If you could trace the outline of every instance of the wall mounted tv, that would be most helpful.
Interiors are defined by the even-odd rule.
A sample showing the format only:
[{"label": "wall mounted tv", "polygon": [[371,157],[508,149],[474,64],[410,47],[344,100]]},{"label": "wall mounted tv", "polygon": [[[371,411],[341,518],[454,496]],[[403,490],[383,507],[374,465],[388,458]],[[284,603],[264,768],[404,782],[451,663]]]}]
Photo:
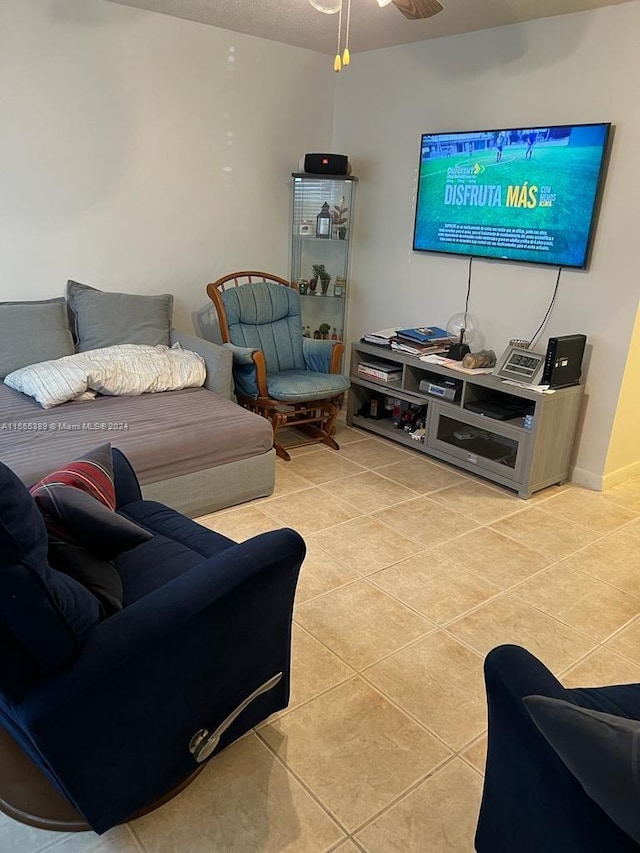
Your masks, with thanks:
[{"label": "wall mounted tv", "polygon": [[413,247],[417,251],[426,251],[581,268],[586,266],[593,231],[594,215],[611,123],[602,123],[428,134],[422,135]]}]

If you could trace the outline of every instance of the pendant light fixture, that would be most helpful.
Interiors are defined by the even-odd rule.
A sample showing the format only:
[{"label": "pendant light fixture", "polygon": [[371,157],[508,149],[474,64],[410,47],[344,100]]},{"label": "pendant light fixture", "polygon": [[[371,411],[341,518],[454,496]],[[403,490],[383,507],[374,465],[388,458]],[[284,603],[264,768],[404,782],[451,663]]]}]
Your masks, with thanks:
[{"label": "pendant light fixture", "polygon": [[310,4],[317,10],[326,14],[334,14],[340,10],[341,0],[309,0]]},{"label": "pendant light fixture", "polygon": [[[337,51],[334,60],[334,71],[338,72],[344,67],[348,66],[350,63],[349,38],[350,24],[351,0],[339,0],[338,19]],[[342,31],[344,2],[346,2],[346,20],[344,46],[341,53],[342,39]]]},{"label": "pendant light fixture", "polygon": [[[319,11],[326,14],[333,14],[338,13],[338,27],[337,50],[334,60],[334,71],[338,72],[344,67],[350,65],[349,34],[350,30],[351,0],[309,0],[310,4]],[[426,19],[442,11],[443,7],[439,0],[377,0],[377,5],[382,8],[392,4],[408,19],[413,20],[421,20]],[[346,5],[346,22],[344,28],[344,47],[342,43],[343,23],[343,13]]]},{"label": "pendant light fixture", "polygon": [[340,72],[342,65],[340,52],[341,40],[342,18],[342,0],[340,0],[339,6],[338,19],[337,47],[337,51],[334,60],[334,72]]}]

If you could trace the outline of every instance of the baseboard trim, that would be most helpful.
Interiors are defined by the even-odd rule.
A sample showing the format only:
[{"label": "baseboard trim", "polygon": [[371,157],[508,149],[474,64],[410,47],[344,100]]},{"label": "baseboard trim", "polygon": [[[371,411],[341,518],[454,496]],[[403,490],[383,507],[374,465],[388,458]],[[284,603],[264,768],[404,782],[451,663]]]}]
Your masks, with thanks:
[{"label": "baseboard trim", "polygon": [[577,485],[596,491],[603,491],[619,484],[635,476],[640,476],[640,461],[624,467],[605,475],[597,475],[585,469],[574,467],[571,472],[571,482]]},{"label": "baseboard trim", "polygon": [[570,481],[575,484],[582,487],[597,491],[603,491],[603,477],[585,469],[574,467],[571,472]]},{"label": "baseboard trim", "polygon": [[623,482],[632,477],[640,475],[640,461],[639,461],[618,469],[608,474],[603,477],[603,488],[606,489],[610,488]]}]

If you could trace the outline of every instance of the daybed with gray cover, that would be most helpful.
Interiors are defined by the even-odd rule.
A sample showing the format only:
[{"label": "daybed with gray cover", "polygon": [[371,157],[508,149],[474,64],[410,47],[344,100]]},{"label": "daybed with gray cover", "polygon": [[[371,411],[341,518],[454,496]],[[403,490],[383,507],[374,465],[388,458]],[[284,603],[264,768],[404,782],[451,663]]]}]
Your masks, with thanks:
[{"label": "daybed with gray cover", "polygon": [[[0,457],[27,485],[107,440],[125,453],[136,470],[145,498],[159,501],[193,517],[271,493],[274,485],[275,457],[271,427],[266,420],[238,406],[232,399],[231,353],[217,345],[171,328],[172,296],[148,296],[103,292],[69,281],[67,302],[62,298],[42,302],[0,303],[0,375],[2,379],[26,366],[123,343],[170,347],[178,342],[183,349],[198,353],[204,360],[207,374],[203,386],[131,396],[98,396],[94,399],[67,402],[44,409],[35,399],[0,383]],[[70,333],[68,307],[75,338]]]}]

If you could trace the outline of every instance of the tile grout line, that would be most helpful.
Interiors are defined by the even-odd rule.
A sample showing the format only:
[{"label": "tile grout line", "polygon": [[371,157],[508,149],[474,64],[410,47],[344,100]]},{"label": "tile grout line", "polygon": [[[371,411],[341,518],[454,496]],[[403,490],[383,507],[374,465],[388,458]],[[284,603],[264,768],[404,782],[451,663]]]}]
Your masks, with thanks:
[{"label": "tile grout line", "polygon": [[[350,833],[328,806],[310,786],[279,754],[267,741],[262,735],[260,730],[255,730],[255,734],[263,745],[287,773],[291,775],[313,800],[327,815],[343,834],[348,837]],[[344,838],[339,841],[344,842]]]},{"label": "tile grout line", "polygon": [[383,689],[368,679],[364,673],[358,673],[359,677],[382,697],[412,721],[446,748],[446,750],[454,755],[458,755],[461,749],[466,749],[468,744],[477,738],[481,737],[482,733],[486,730],[486,726],[479,734],[475,735],[461,747],[457,748],[447,743],[441,735],[438,735],[435,731],[405,708],[396,700],[385,693]]}]

